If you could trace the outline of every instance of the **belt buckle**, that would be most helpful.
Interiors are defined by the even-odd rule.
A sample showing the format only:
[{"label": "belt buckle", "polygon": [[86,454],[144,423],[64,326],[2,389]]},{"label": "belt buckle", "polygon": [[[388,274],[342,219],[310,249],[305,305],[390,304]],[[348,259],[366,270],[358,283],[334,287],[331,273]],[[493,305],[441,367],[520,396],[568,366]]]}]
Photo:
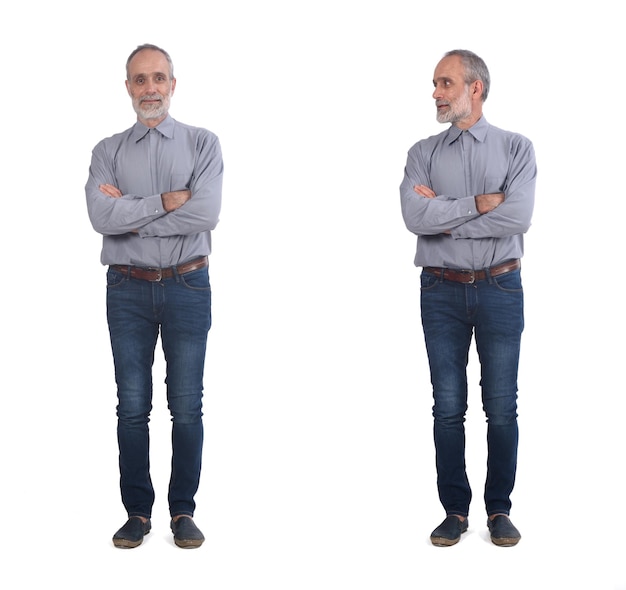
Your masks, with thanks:
[{"label": "belt buckle", "polygon": [[149,282],[160,282],[162,279],[162,269],[160,268],[152,268],[148,267],[146,270],[157,273],[157,277],[153,279],[149,279]]},{"label": "belt buckle", "polygon": [[476,280],[475,275],[475,271],[473,270],[467,270],[462,272],[469,274],[470,277],[466,284],[471,284],[475,283]]}]

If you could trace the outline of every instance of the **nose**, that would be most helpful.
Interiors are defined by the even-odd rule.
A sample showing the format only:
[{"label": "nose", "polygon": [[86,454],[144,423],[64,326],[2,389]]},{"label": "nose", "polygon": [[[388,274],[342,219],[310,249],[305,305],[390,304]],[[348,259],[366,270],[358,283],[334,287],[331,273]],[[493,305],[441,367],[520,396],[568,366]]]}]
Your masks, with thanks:
[{"label": "nose", "polygon": [[439,85],[436,85],[433,92],[432,97],[436,100],[442,98],[442,96],[441,89]]}]

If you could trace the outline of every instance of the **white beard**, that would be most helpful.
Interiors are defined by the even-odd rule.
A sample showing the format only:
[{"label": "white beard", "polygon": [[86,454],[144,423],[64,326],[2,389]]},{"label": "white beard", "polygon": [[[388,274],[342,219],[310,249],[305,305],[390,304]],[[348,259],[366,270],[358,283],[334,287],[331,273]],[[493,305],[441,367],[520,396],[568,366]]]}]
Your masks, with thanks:
[{"label": "white beard", "polygon": [[[156,119],[160,118],[167,114],[170,104],[170,95],[151,94],[151,95],[142,97],[138,99],[133,99],[133,107],[138,116],[145,120]],[[159,99],[161,103],[145,105],[141,102],[146,99]]]},{"label": "white beard", "polygon": [[440,123],[455,123],[470,116],[472,112],[471,97],[470,99],[469,88],[468,86],[465,93],[454,103],[449,103],[449,109],[443,112],[439,111],[437,113],[437,121]]}]

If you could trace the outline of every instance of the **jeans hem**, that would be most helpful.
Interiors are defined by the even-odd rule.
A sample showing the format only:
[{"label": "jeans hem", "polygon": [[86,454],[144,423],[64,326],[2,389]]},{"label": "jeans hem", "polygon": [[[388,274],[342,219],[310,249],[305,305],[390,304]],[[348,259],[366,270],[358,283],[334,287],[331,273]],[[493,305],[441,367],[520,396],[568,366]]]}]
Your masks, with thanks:
[{"label": "jeans hem", "polygon": [[171,514],[171,518],[174,518],[178,516],[188,516],[193,518],[193,513],[188,511],[179,511]]},{"label": "jeans hem", "polygon": [[136,512],[129,512],[128,514],[128,518],[135,517],[140,517],[148,519],[151,519],[151,515],[150,513]]},{"label": "jeans hem", "polygon": [[487,516],[490,517],[496,515],[505,514],[503,515],[510,516],[510,512],[507,510],[488,510],[487,512]]}]

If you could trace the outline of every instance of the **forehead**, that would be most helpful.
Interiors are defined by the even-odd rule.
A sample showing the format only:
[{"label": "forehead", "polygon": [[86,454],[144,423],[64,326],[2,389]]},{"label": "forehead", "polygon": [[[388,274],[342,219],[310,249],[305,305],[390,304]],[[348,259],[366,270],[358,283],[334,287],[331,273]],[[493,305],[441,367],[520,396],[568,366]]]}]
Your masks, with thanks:
[{"label": "forehead", "polygon": [[465,69],[462,63],[461,57],[457,55],[454,55],[443,58],[436,67],[434,75],[434,81],[443,78],[463,78],[465,73]]},{"label": "forehead", "polygon": [[169,64],[164,54],[157,50],[145,49],[136,54],[131,60],[128,67],[130,75],[133,76],[140,74],[149,74],[157,72],[169,74],[170,69]]}]

